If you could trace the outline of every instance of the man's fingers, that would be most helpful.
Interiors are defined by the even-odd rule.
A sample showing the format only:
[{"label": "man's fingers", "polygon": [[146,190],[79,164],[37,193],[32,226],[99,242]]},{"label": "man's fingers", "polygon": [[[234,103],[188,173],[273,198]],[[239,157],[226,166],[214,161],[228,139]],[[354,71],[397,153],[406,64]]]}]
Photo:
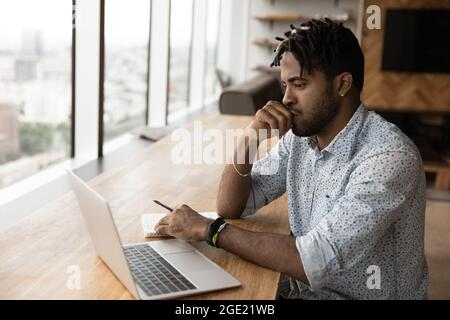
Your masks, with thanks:
[{"label": "man's fingers", "polygon": [[169,226],[167,225],[161,225],[155,228],[156,233],[163,235],[170,235],[169,232]]},{"label": "man's fingers", "polygon": [[282,113],[287,117],[289,118],[289,121],[291,121],[292,115],[289,111],[287,107],[281,103],[277,101],[272,101],[272,100],[267,103],[269,104]]},{"label": "man's fingers", "polygon": [[163,225],[168,225],[170,223],[170,219],[171,217],[169,213],[168,215],[167,215],[158,221],[157,225],[156,223],[155,230],[158,226]]},{"label": "man's fingers", "polygon": [[280,130],[280,134],[283,134],[290,129],[292,121],[292,114],[287,110],[286,106],[285,106],[279,102],[278,101],[270,100],[263,109],[267,110],[267,111],[277,119],[280,124],[279,126]]},{"label": "man's fingers", "polygon": [[269,124],[271,129],[279,129],[278,120],[266,110],[264,109],[260,109],[258,112],[259,117],[262,121],[267,123]]},{"label": "man's fingers", "polygon": [[269,112],[272,116],[276,118],[278,122],[278,126],[280,131],[280,133],[284,133],[287,129],[287,122],[288,118],[285,115],[270,104],[269,104],[265,106],[265,110]]}]

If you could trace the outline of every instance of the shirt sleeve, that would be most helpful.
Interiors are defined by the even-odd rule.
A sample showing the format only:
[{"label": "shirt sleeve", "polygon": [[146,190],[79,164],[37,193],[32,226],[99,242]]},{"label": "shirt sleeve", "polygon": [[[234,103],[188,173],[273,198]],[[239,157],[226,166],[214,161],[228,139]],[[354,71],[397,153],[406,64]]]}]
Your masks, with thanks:
[{"label": "shirt sleeve", "polygon": [[248,216],[256,212],[256,210],[278,198],[286,192],[286,176],[289,153],[289,146],[293,135],[291,131],[288,131],[263,158],[255,162],[252,168],[251,175],[251,189],[249,197],[246,204],[246,207],[241,216],[242,217]]},{"label": "shirt sleeve", "polygon": [[361,163],[352,173],[343,196],[337,199],[329,213],[307,234],[296,238],[296,243],[311,290],[318,290],[334,277],[347,270],[364,259],[390,227],[405,213],[409,202],[416,194],[424,174],[420,156],[409,152],[393,151],[372,156]]}]

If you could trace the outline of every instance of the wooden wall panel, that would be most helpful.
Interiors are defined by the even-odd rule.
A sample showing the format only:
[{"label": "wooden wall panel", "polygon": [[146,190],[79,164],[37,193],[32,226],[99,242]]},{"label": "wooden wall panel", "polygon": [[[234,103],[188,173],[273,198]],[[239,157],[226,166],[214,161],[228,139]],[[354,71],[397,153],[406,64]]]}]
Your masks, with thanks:
[{"label": "wooden wall panel", "polygon": [[[362,37],[362,46],[365,56],[365,86],[363,92],[363,101],[369,108],[379,111],[424,112],[443,112],[450,113],[450,74],[410,73],[387,72],[381,70],[382,54],[385,26],[386,8],[450,8],[450,0],[365,0],[364,7],[364,11],[370,5],[378,5],[381,9],[381,30],[369,30],[364,19]],[[442,35],[442,41],[449,41],[449,35]],[[367,13],[364,18],[368,18]]]}]

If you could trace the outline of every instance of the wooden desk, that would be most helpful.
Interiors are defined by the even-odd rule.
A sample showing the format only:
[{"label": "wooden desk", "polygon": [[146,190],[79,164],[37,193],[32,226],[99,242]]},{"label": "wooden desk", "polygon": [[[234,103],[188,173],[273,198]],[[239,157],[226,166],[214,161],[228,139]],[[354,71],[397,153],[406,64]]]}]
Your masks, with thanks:
[{"label": "wooden desk", "polygon": [[[100,259],[96,256],[73,192],[69,192],[27,217],[19,224],[0,234],[0,299],[133,299],[132,295],[127,291]],[[141,228],[140,214],[150,212],[161,212],[161,208],[151,201],[157,199],[169,204],[185,203],[198,211],[215,211],[216,197],[223,165],[174,165],[170,160],[171,149],[175,144],[169,136],[150,146],[122,166],[99,176],[89,182],[92,187],[106,198],[110,203],[118,230],[124,243],[146,242]],[[279,273],[257,266],[222,250],[210,247],[205,243],[193,243],[195,247],[243,283],[242,287],[189,297],[195,299],[275,299]],[[262,209],[255,215],[246,219],[233,221],[232,223],[251,230],[288,234],[289,230],[288,224],[286,199],[284,197]],[[250,122],[250,117],[213,115],[202,118],[204,128],[243,128]],[[67,284],[70,277],[71,266],[78,266],[81,273],[81,289],[70,290]],[[186,127],[193,130],[192,124]]]}]

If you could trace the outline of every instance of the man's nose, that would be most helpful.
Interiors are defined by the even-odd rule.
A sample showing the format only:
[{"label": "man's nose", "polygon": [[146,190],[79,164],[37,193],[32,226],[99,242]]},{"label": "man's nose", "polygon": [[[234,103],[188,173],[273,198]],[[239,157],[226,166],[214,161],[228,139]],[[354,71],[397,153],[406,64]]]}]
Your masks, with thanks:
[{"label": "man's nose", "polygon": [[290,89],[288,88],[287,88],[284,95],[283,99],[282,103],[286,106],[293,104],[296,104],[295,96],[293,95],[292,94]]}]

